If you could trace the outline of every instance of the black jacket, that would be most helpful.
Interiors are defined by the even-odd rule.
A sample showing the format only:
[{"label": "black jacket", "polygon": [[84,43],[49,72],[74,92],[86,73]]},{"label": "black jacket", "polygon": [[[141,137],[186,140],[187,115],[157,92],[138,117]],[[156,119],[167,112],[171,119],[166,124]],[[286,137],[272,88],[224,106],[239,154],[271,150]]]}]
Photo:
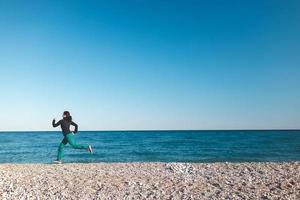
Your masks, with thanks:
[{"label": "black jacket", "polygon": [[73,125],[75,128],[74,133],[77,133],[78,129],[78,125],[72,121],[68,121],[64,119],[61,120],[56,123],[55,124],[55,120],[52,121],[52,126],[54,127],[58,127],[60,124],[63,133],[64,135],[64,136],[71,132],[70,129],[70,125]]}]

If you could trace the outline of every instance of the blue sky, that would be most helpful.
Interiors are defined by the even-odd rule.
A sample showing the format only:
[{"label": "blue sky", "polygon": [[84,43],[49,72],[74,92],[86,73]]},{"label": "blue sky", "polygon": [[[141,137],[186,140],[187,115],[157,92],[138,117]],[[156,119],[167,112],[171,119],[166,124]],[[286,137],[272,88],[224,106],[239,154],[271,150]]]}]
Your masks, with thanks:
[{"label": "blue sky", "polygon": [[162,129],[270,129],[300,128],[300,11],[300,1],[227,1],[223,0],[215,1],[158,1],[154,0],[108,1],[14,1],[0,0],[0,122],[0,130],[52,130],[50,122],[53,117],[59,118],[63,110],[70,110],[75,121],[85,130]]}]

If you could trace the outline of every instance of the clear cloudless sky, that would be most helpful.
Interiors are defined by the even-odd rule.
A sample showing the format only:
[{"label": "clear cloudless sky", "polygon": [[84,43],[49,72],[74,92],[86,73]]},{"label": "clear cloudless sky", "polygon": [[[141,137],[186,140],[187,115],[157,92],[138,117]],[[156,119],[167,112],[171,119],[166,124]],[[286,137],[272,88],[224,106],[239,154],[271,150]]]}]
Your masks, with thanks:
[{"label": "clear cloudless sky", "polygon": [[170,0],[146,0],[64,1],[0,0],[0,130],[52,130],[51,121],[53,117],[59,119],[64,110],[70,110],[81,130],[186,129],[296,129],[300,127],[300,1],[296,0],[254,0],[248,1],[234,0],[188,0],[184,1]]}]

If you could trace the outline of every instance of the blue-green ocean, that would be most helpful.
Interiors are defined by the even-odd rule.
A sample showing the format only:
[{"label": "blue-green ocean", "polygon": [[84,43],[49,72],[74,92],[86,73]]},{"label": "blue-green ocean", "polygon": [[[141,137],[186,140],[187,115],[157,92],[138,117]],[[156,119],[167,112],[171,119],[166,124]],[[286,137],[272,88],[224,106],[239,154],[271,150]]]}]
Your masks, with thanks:
[{"label": "blue-green ocean", "polygon": [[[300,131],[294,130],[270,130],[258,131],[255,130],[251,131],[84,131],[78,132],[75,137],[78,144],[92,144],[94,151],[93,155],[81,150],[72,149],[69,144],[65,147],[63,161],[66,162],[82,162],[86,163],[97,162],[233,162],[290,161],[300,161]],[[63,137],[61,132],[0,132],[0,163],[50,163],[56,159],[57,148]]]}]

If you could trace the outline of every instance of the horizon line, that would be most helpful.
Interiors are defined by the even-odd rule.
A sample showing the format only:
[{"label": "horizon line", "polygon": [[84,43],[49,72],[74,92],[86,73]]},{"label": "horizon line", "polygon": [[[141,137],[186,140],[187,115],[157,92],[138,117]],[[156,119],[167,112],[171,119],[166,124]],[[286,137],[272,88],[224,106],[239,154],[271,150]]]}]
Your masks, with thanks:
[{"label": "horizon line", "polygon": [[[158,131],[200,131],[300,131],[300,128],[282,129],[277,129],[272,128],[268,129],[123,129],[117,130],[119,129],[101,130],[81,130],[77,132],[132,132],[149,131],[147,132],[153,131],[157,132]],[[59,130],[0,130],[0,134],[2,132],[62,132]]]}]

